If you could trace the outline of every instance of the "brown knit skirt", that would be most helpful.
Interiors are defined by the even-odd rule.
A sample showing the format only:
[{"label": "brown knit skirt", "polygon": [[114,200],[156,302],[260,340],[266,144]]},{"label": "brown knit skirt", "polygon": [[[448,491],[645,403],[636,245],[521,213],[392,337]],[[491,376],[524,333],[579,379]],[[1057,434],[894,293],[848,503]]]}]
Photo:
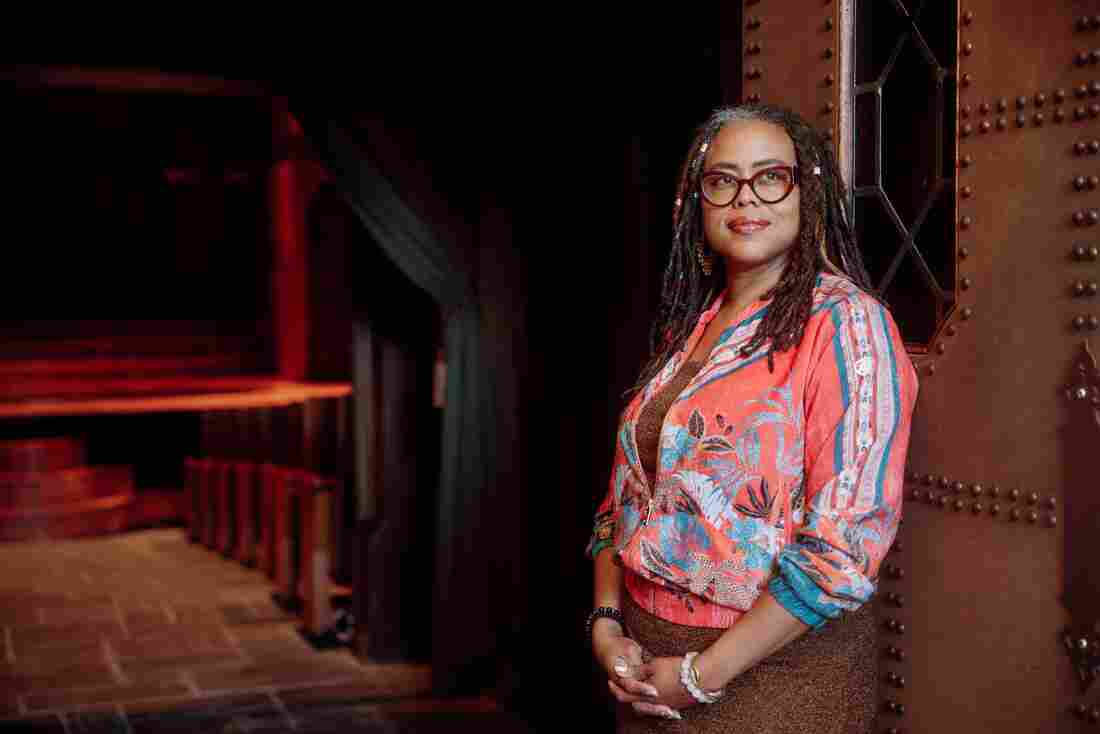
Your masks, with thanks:
[{"label": "brown knit skirt", "polygon": [[[868,605],[806,634],[772,654],[731,682],[723,699],[713,704],[691,706],[681,710],[682,721],[636,714],[629,704],[617,704],[618,733],[662,732],[737,732],[741,734],[805,734],[870,734],[874,728],[877,673],[876,634],[873,609]],[[702,651],[723,634],[721,629],[683,626],[660,619],[639,607],[625,592],[623,612],[628,633],[646,652],[643,657],[681,656],[691,650]]]}]

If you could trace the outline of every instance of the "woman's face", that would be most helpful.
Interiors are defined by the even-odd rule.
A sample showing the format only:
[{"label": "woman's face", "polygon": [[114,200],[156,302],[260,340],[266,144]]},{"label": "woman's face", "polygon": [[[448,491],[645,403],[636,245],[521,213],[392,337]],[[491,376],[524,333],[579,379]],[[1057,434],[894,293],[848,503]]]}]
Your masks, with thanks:
[{"label": "woman's face", "polygon": [[[784,265],[790,248],[798,239],[800,212],[800,187],[796,186],[783,201],[772,204],[762,202],[747,183],[729,206],[717,207],[703,199],[703,225],[707,242],[712,250],[727,261],[727,265],[735,272],[762,267]],[[794,166],[797,162],[794,145],[784,129],[772,123],[756,120],[740,120],[727,123],[713,139],[706,155],[703,173],[728,173],[739,178],[748,179],[756,172],[778,165]],[[758,186],[763,193],[765,187],[761,181]]]}]

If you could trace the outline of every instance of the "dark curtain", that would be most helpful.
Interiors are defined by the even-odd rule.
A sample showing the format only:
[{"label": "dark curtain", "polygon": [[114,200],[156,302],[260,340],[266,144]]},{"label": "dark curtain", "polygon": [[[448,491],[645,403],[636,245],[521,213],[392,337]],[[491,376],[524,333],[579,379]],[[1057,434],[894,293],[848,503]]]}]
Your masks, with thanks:
[{"label": "dark curtain", "polygon": [[289,109],[302,126],[314,154],[332,172],[335,182],[368,232],[401,272],[439,304],[444,317],[447,373],[438,500],[432,643],[432,665],[438,694],[458,693],[483,687],[486,657],[495,649],[493,622],[488,603],[487,535],[483,520],[494,459],[494,395],[482,349],[480,307],[469,276],[462,267],[462,258],[450,250],[411,209],[354,140],[353,133],[301,99],[289,96]]}]

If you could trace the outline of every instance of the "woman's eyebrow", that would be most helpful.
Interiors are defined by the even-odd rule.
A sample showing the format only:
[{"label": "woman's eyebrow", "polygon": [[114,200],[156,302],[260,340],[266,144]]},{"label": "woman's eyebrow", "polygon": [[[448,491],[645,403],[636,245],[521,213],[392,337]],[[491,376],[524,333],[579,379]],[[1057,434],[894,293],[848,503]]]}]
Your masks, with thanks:
[{"label": "woman's eyebrow", "polygon": [[[776,165],[791,165],[781,159],[770,158],[757,161],[752,164],[752,168],[759,168],[763,166]],[[710,167],[713,169],[722,169],[734,171],[740,171],[740,167],[736,163],[719,162]]]}]

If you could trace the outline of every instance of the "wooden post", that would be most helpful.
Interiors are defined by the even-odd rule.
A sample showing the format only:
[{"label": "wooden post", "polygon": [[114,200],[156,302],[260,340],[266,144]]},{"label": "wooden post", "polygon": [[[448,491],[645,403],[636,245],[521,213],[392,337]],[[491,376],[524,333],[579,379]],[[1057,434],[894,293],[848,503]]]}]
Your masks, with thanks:
[{"label": "wooden post", "polygon": [[309,475],[303,485],[301,496],[303,507],[301,557],[299,564],[301,571],[301,586],[300,593],[304,603],[304,631],[311,636],[319,636],[331,627],[333,620],[330,593],[330,569],[331,565],[330,532],[331,499],[338,494],[338,481]]}]

